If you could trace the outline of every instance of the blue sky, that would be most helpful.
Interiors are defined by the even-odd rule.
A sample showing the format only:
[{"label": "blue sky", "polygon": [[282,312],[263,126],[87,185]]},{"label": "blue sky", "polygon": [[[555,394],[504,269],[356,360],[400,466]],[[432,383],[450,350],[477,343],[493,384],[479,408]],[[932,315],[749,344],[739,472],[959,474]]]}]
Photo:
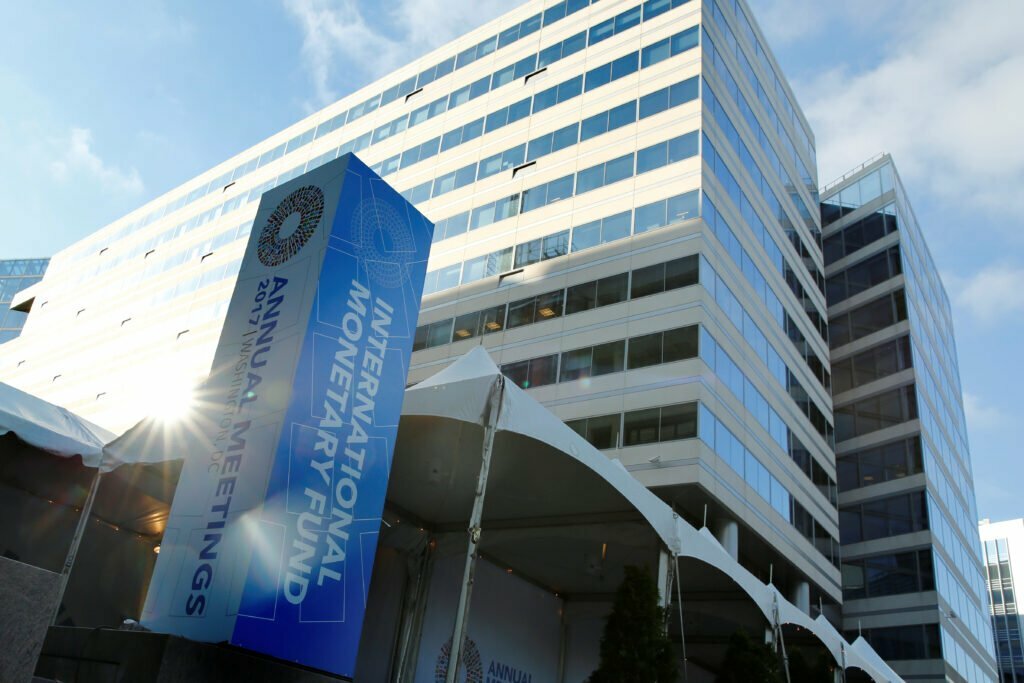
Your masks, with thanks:
[{"label": "blue sky", "polygon": [[[258,0],[242,3],[182,1],[62,3],[40,0],[7,6],[5,41],[0,42],[0,149],[4,149],[0,196],[6,215],[0,226],[0,258],[47,256],[324,105],[512,6],[511,0]],[[880,151],[892,152],[953,302],[980,514],[997,519],[1024,516],[1020,493],[1024,471],[1024,218],[1015,203],[1024,195],[1024,136],[1017,122],[1024,107],[1024,45],[1017,34],[1024,23],[1024,4],[1016,0],[855,0],[749,0],[816,133],[821,181],[826,182]]]}]

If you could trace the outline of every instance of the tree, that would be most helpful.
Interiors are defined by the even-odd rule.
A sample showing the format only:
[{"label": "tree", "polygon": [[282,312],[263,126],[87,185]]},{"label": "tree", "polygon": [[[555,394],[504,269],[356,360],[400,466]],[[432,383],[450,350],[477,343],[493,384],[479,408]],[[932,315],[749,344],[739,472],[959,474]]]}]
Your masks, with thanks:
[{"label": "tree", "polygon": [[625,576],[617,591],[612,611],[605,625],[600,646],[600,666],[589,678],[589,683],[674,683],[678,676],[677,663],[668,637],[664,630],[665,610],[658,605],[659,599],[656,583],[646,571],[637,567],[625,567]]},{"label": "tree", "polygon": [[769,647],[753,643],[745,631],[740,630],[733,633],[730,638],[728,648],[716,679],[716,683],[783,683],[784,677],[780,672],[780,665],[775,654]]}]

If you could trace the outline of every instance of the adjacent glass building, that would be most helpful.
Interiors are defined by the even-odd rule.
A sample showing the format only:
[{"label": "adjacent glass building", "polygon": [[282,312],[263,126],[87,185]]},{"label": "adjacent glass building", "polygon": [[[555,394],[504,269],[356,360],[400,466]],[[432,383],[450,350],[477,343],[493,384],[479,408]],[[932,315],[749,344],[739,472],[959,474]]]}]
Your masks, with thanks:
[{"label": "adjacent glass building", "polygon": [[49,259],[18,259],[14,260],[0,260],[0,345],[19,336],[27,316],[27,311],[23,305],[14,304],[15,308],[11,309],[15,295],[41,280],[46,270]]},{"label": "adjacent glass building", "polygon": [[863,633],[880,655],[908,680],[989,681],[996,677],[991,633],[986,617],[988,600],[975,527],[976,507],[950,304],[890,156],[881,155],[822,191],[822,203],[840,508],[844,605],[843,626],[848,634]]},{"label": "adjacent glass building", "polygon": [[985,567],[993,633],[1001,683],[1013,683],[1024,682],[1024,647],[1021,640],[1021,617],[1014,593],[1020,583],[1016,574],[1024,564],[1024,519],[1018,519],[992,523],[986,519],[979,523]]}]

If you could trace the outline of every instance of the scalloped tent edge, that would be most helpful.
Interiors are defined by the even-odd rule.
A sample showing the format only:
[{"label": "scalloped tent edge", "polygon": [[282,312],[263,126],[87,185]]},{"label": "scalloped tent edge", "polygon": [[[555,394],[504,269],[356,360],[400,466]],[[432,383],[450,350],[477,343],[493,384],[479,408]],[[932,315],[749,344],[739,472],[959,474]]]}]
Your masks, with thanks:
[{"label": "scalloped tent edge", "polygon": [[[840,666],[861,668],[877,683],[894,683],[902,680],[861,637],[852,647],[822,615],[813,619],[783,597],[775,586],[763,583],[730,556],[707,528],[695,529],[672,511],[670,507],[631,475],[618,461],[609,459],[523,390],[506,381],[495,429],[523,435],[547,444],[589,468],[615,489],[642,515],[673,555],[702,561],[727,575],[755,604],[769,624],[775,624],[777,608],[779,625],[790,624],[806,629],[818,639]],[[438,417],[483,426],[487,423],[487,405],[495,384],[503,375],[483,346],[477,346],[444,369],[406,391],[402,415]]]}]

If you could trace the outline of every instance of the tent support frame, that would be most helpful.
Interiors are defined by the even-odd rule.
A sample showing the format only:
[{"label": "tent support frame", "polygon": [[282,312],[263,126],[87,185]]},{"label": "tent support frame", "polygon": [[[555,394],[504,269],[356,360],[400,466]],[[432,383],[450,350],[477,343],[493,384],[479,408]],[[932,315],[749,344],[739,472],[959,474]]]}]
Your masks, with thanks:
[{"label": "tent support frame", "polygon": [[474,581],[477,562],[477,549],[480,543],[482,514],[500,409],[504,393],[505,377],[498,375],[491,389],[487,410],[482,448],[482,456],[472,511],[469,522],[467,553],[451,642],[448,666],[446,674],[446,683],[456,683],[461,663],[462,648],[468,620],[471,594]]},{"label": "tent support frame", "polygon": [[102,472],[96,467],[85,502],[82,507],[80,517],[77,524],[59,577],[56,597],[50,624],[56,625],[69,578],[83,537],[89,521],[97,494]]}]

